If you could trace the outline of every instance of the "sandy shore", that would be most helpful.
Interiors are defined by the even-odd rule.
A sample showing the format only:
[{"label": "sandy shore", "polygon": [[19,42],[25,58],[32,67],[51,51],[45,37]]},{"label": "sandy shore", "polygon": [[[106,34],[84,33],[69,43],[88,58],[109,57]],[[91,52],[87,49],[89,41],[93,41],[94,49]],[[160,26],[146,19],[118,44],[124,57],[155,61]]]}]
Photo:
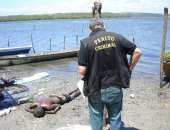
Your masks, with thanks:
[{"label": "sandy shore", "polygon": [[[159,88],[159,77],[155,75],[155,76],[143,74],[144,75],[137,76],[134,74],[132,78],[131,84],[131,88],[124,90],[124,100],[123,111],[122,115],[125,126],[124,130],[170,130],[170,125],[169,121],[170,117],[170,90],[166,87],[162,89]],[[76,88],[76,84],[79,79],[79,75],[77,71],[77,66],[76,59],[65,59],[56,61],[25,65],[16,66],[1,68],[0,71],[1,76],[8,78],[14,76],[18,78],[27,77],[39,72],[47,72],[51,75],[47,78],[38,80],[25,84],[30,88],[29,92],[24,93],[24,95],[35,95],[41,90],[43,90],[45,95],[56,94],[60,95],[64,93],[68,92]],[[42,118],[34,118],[33,115],[25,111],[24,108],[27,104],[22,105],[18,106],[16,111],[13,111],[9,114],[0,118],[0,130],[54,130],[60,127],[65,126],[77,124],[88,125],[88,113],[87,102],[80,96],[73,101],[67,104],[63,105],[60,111],[53,115],[47,115]]]}]

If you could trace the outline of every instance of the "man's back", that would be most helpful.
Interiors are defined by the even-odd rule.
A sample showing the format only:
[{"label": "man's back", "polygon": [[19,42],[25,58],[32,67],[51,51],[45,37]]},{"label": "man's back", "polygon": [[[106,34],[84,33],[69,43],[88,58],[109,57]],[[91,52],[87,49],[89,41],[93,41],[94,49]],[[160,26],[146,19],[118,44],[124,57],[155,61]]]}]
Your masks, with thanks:
[{"label": "man's back", "polygon": [[[97,32],[90,34],[90,36],[86,39],[82,40],[82,45],[83,43],[85,47],[87,52],[87,60],[88,64],[87,67],[88,71],[89,85],[94,87],[95,86],[101,87],[102,88],[106,88],[110,86],[117,85],[125,87],[128,87],[129,83],[130,74],[128,66],[128,61],[126,56],[129,52],[124,51],[129,48],[129,50],[133,50],[137,47],[135,45],[126,39],[122,38],[122,36],[118,34],[104,31],[97,31]],[[97,82],[90,82],[92,81],[96,80],[95,81]]]},{"label": "man's back", "polygon": [[[91,21],[89,27],[92,32],[89,37],[82,40],[81,43],[78,62],[79,64],[79,70],[81,75],[85,77],[84,93],[88,96],[88,100],[90,117],[90,122],[93,130],[102,130],[103,116],[103,111],[105,106],[109,114],[110,129],[115,130],[120,130],[121,126],[121,120],[122,100],[123,94],[121,89],[129,87],[130,76],[130,72],[133,68],[137,62],[141,54],[141,50],[135,47],[137,46],[122,36],[118,34],[107,32],[105,30],[103,22],[97,19]],[[128,54],[132,57],[129,63],[126,54]]]}]

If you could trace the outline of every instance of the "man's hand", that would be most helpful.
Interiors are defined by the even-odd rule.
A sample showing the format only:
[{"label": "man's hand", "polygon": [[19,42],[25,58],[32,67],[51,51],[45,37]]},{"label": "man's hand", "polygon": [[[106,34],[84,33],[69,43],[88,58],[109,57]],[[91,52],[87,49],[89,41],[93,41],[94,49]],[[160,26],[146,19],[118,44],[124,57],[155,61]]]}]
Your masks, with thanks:
[{"label": "man's hand", "polygon": [[79,66],[79,71],[82,76],[85,76],[87,69],[86,71],[86,66]]},{"label": "man's hand", "polygon": [[132,71],[139,59],[141,55],[141,50],[138,48],[137,47],[134,51],[134,53],[132,54],[129,66],[129,69]]}]

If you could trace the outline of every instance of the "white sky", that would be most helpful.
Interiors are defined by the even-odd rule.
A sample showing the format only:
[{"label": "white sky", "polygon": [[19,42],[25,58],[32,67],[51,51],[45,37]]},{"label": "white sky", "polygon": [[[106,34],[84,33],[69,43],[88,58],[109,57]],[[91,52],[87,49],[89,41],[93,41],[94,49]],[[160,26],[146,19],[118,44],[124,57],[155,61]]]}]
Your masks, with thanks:
[{"label": "white sky", "polygon": [[[0,15],[9,15],[28,14],[45,14],[54,13],[73,12],[90,12],[93,2],[93,0],[26,0],[0,0]],[[101,0],[103,4],[102,12],[137,12],[156,13],[163,13],[163,8],[165,7],[169,7],[170,9],[170,0]]]}]

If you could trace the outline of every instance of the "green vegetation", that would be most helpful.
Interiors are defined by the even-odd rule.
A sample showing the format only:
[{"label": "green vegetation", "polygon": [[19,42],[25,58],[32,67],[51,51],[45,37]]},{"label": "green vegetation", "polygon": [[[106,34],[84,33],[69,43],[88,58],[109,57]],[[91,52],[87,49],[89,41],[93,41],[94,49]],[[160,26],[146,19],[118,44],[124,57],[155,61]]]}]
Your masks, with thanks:
[{"label": "green vegetation", "polygon": [[[57,13],[55,14],[50,14],[34,15],[21,15],[5,16],[0,16],[0,22],[16,21],[20,21],[35,20],[40,20],[57,19],[82,19],[91,18],[91,13]],[[145,13],[102,13],[102,17],[105,18],[112,18],[123,17],[140,16],[140,17],[143,16],[161,16],[161,14],[157,14]]]},{"label": "green vegetation", "polygon": [[165,54],[165,62],[170,62],[170,51],[166,51]]}]

